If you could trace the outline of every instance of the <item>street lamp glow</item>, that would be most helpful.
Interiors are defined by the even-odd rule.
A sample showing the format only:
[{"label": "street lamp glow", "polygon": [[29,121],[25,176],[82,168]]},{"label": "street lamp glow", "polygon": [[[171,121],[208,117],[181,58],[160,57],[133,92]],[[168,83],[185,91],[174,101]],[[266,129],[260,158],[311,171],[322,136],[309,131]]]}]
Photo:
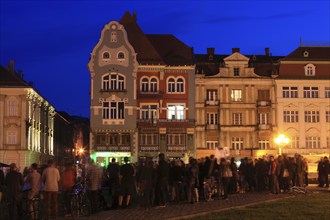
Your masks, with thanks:
[{"label": "street lamp glow", "polygon": [[275,141],[275,142],[279,147],[279,155],[283,154],[282,153],[282,147],[283,147],[289,143],[289,138],[284,134],[279,134],[278,137],[276,137],[274,141]]},{"label": "street lamp glow", "polygon": [[79,148],[78,152],[80,155],[84,154],[84,149],[83,148]]}]

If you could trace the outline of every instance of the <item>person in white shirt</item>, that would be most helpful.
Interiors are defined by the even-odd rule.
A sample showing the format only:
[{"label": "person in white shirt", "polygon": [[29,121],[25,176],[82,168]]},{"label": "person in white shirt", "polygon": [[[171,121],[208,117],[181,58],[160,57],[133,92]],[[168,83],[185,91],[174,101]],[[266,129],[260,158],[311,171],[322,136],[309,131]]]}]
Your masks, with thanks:
[{"label": "person in white shirt", "polygon": [[59,170],[57,169],[53,160],[49,160],[48,163],[48,167],[43,171],[42,176],[42,181],[44,182],[45,186],[45,197],[47,212],[48,219],[52,218],[51,217],[52,212],[51,208],[53,207],[53,213],[55,218],[59,217],[58,216],[58,194],[60,177]]}]

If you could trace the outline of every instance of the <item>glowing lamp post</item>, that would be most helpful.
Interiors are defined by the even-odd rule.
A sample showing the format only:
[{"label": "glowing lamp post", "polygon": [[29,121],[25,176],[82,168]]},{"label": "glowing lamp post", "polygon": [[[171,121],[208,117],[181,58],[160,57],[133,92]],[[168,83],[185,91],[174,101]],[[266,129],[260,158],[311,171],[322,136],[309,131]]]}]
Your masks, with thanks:
[{"label": "glowing lamp post", "polygon": [[279,134],[278,137],[275,138],[275,142],[279,147],[279,155],[283,154],[282,153],[282,147],[283,147],[289,143],[289,138],[283,134]]}]

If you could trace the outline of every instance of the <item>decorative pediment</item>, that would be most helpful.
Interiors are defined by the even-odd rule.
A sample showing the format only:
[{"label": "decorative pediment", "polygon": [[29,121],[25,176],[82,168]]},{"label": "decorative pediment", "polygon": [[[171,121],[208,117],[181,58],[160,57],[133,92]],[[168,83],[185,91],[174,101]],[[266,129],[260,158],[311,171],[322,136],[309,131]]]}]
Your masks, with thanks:
[{"label": "decorative pediment", "polygon": [[298,106],[292,103],[290,103],[284,106],[286,108],[298,108]]},{"label": "decorative pediment", "polygon": [[305,108],[318,108],[320,107],[312,103],[307,105],[306,104]]},{"label": "decorative pediment", "polygon": [[314,134],[316,135],[321,133],[322,132],[318,129],[314,127],[310,127],[312,128],[307,129],[305,133],[307,134],[311,134],[309,135]]},{"label": "decorative pediment", "polygon": [[225,58],[224,59],[225,62],[230,61],[244,61],[248,62],[249,60],[249,58],[243,55],[238,52],[236,52],[234,53],[229,56]]},{"label": "decorative pediment", "polygon": [[290,128],[287,128],[285,132],[292,136],[294,136],[300,132],[295,128],[293,127],[288,127]]}]

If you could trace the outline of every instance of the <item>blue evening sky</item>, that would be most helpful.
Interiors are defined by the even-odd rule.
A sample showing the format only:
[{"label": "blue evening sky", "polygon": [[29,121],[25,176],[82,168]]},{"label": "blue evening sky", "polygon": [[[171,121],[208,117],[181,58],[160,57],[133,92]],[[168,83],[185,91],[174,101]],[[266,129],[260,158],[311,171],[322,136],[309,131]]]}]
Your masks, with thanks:
[{"label": "blue evening sky", "polygon": [[286,55],[299,46],[300,37],[304,41],[329,41],[330,0],[316,1],[267,1],[243,1],[217,0],[209,1],[186,0],[149,1],[145,0],[115,1],[66,1],[62,0],[52,1],[14,1],[0,0],[0,65],[7,66],[11,59],[15,60],[15,68],[22,70],[26,81],[33,81],[36,89],[59,111],[65,111],[71,114],[89,117],[89,99],[90,77],[87,67],[91,51],[98,41],[102,29],[105,24],[113,20],[120,20],[126,11],[137,11],[137,22],[145,33],[156,34],[172,34],[188,45],[194,48],[195,53],[205,53],[207,47],[215,47],[215,53],[230,54],[233,47],[240,47],[243,54],[264,54],[264,47],[269,47],[272,55]]}]

